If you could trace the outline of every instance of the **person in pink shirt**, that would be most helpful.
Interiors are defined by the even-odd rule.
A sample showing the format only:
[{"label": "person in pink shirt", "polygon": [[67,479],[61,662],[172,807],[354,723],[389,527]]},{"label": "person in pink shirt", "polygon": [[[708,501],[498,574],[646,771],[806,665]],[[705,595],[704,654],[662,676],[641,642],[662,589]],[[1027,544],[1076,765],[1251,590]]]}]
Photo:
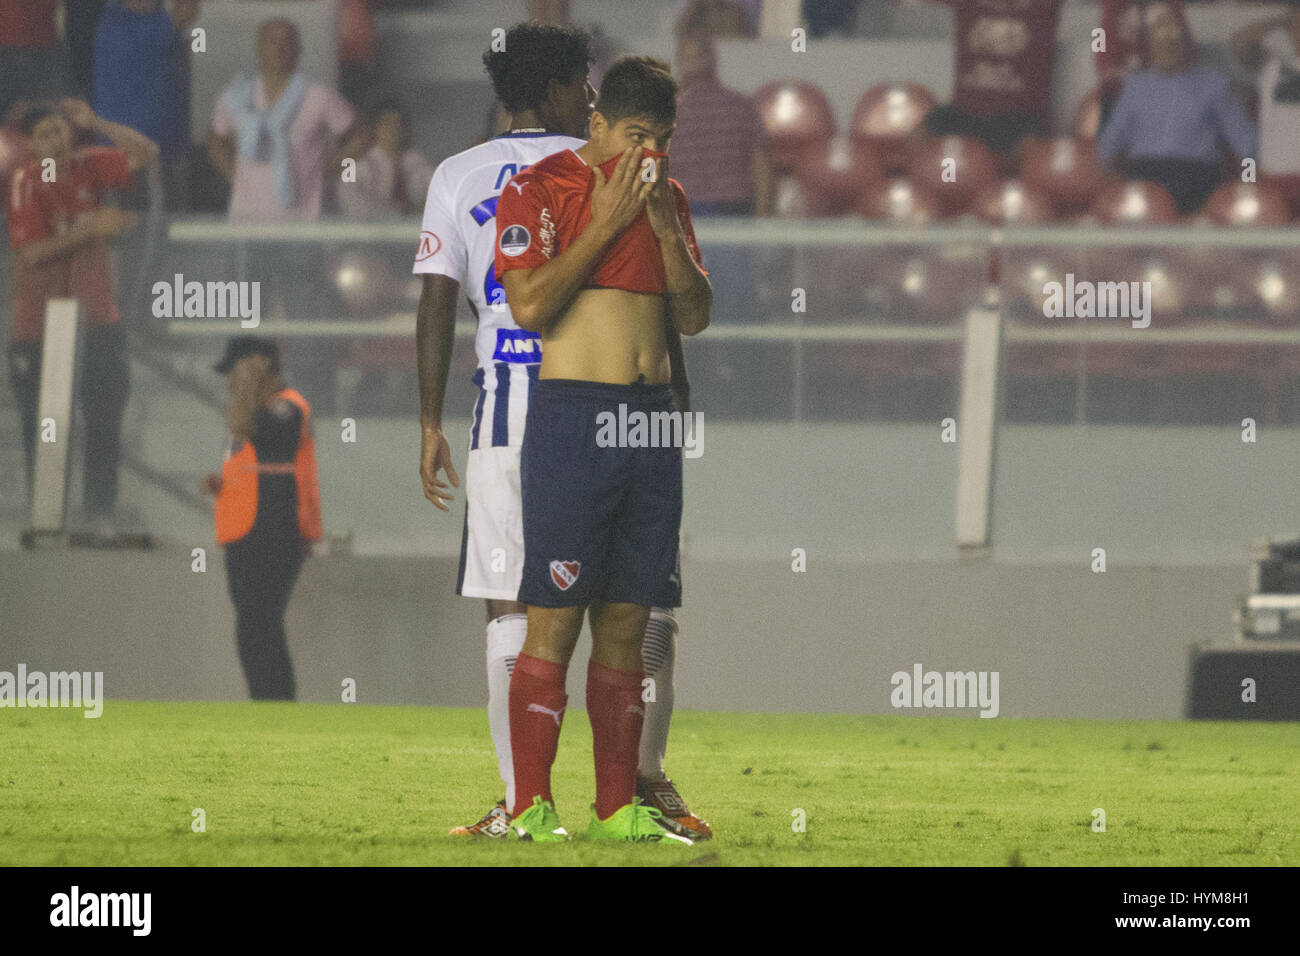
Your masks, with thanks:
[{"label": "person in pink shirt", "polygon": [[357,117],[353,109],[337,92],[321,84],[313,83],[297,70],[301,44],[295,24],[278,18],[261,23],[256,37],[260,74],[238,76],[221,95],[214,112],[208,151],[214,165],[232,184],[229,215],[233,220],[316,220],[321,214],[324,172],[338,170]]},{"label": "person in pink shirt", "polygon": [[[310,81],[297,69],[302,45],[296,25],[284,18],[262,21],[257,32],[258,74],[237,76],[220,96],[214,112],[208,152],[213,164],[232,184],[228,213],[232,221],[313,221],[320,218],[326,175],[341,177],[343,158],[361,156],[356,112],[334,89]],[[284,313],[290,321],[340,317],[342,309],[321,268],[319,248],[311,243],[248,244],[246,279],[259,283],[261,308]],[[292,355],[298,389],[308,395],[320,414],[334,412],[337,347],[331,340],[301,341]]]}]

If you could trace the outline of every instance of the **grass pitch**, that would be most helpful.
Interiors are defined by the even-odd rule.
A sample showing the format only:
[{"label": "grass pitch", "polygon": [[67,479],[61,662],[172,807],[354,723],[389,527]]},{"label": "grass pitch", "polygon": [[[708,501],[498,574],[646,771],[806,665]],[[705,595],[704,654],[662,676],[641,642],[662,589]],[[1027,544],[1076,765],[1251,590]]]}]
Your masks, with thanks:
[{"label": "grass pitch", "polygon": [[[483,710],[302,704],[107,702],[101,719],[85,719],[80,710],[0,710],[0,865],[597,865],[694,863],[698,865],[1300,865],[1300,838],[1293,796],[1300,791],[1300,726],[1288,724],[1077,721],[680,712],[675,717],[667,768],[694,808],[713,824],[717,839],[694,847],[590,845],[584,838],[593,787],[589,726],[582,710],[567,714],[555,775],[557,806],[575,841],[558,847],[456,840],[447,828],[477,819],[501,793]],[[194,809],[204,810],[207,832],[193,832]],[[1094,809],[1105,810],[1105,832],[1094,831]],[[796,809],[806,814],[806,832],[795,832]]]}]

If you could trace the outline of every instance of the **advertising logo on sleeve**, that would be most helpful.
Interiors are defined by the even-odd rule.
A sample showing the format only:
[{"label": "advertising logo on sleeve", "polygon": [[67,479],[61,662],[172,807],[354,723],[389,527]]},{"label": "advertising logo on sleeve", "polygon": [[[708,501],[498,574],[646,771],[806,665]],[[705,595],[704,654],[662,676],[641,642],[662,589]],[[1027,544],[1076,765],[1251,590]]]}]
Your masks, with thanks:
[{"label": "advertising logo on sleeve", "polygon": [[425,229],[421,234],[420,242],[416,258],[416,262],[424,261],[435,255],[440,251],[442,244],[440,238],[434,233]]},{"label": "advertising logo on sleeve", "polygon": [[527,250],[531,242],[531,236],[527,228],[521,225],[511,225],[502,231],[499,243],[499,248],[504,255],[511,257],[520,255]]}]

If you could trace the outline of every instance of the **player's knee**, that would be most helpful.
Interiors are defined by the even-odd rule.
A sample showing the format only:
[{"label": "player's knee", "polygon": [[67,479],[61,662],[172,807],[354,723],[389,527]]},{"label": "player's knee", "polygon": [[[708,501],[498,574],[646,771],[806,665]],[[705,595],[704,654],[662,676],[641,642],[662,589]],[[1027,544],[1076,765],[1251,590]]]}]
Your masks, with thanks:
[{"label": "player's knee", "polygon": [[643,637],[648,614],[647,609],[638,605],[626,604],[609,604],[601,606],[591,618],[593,642],[608,646],[625,646],[639,648]]}]

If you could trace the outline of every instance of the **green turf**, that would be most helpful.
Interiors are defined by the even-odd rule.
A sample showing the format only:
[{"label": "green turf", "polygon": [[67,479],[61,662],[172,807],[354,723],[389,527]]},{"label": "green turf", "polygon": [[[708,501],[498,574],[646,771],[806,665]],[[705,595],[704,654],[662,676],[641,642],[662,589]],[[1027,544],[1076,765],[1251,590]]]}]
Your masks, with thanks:
[{"label": "green turf", "polygon": [[[448,827],[476,819],[500,793],[483,710],[298,704],[108,702],[96,721],[75,710],[0,710],[0,865],[444,865],[547,864],[858,865],[1297,865],[1300,861],[1295,795],[1300,791],[1300,725],[682,713],[675,718],[668,770],[719,836],[695,848],[591,845],[580,837],[561,847],[465,841],[446,836]],[[586,713],[573,710],[566,719],[555,777],[557,805],[569,832],[585,833],[593,780]],[[206,811],[206,833],[191,832],[193,808]],[[1105,809],[1106,832],[1093,832],[1093,808]],[[806,833],[793,832],[794,809],[806,811]]]}]

